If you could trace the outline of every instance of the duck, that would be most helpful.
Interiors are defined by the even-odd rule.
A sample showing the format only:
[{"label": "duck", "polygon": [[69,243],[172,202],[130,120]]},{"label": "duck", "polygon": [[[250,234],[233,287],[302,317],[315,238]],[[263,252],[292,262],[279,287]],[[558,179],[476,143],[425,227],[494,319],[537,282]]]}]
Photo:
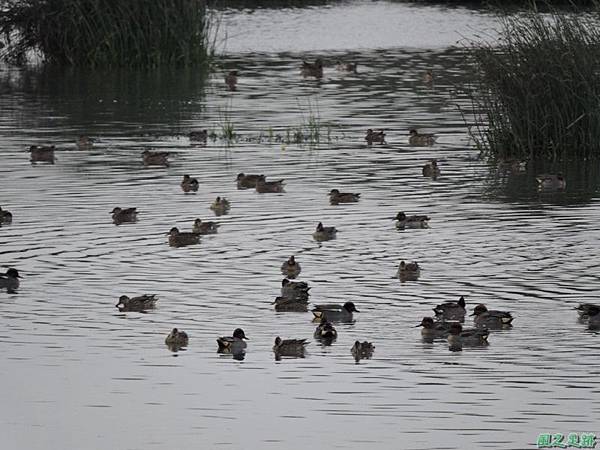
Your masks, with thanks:
[{"label": "duck", "polygon": [[221,215],[225,214],[229,211],[230,207],[230,203],[227,199],[223,197],[217,196],[214,202],[211,204],[210,209],[214,211],[216,215]]},{"label": "duck", "polygon": [[115,305],[119,310],[121,312],[131,311],[135,311],[140,312],[149,309],[153,309],[155,305],[158,300],[156,294],[144,294],[137,297],[130,298],[126,295],[122,295],[119,299],[118,303]]},{"label": "duck", "polygon": [[455,322],[450,325],[449,330],[448,341],[451,347],[474,346],[488,346],[488,339],[489,331],[485,328],[463,329],[461,323]]},{"label": "duck", "polygon": [[308,312],[308,295],[301,297],[288,297],[280,296],[276,297],[274,302],[271,303],[275,305],[274,307],[277,312]]},{"label": "duck", "polygon": [[176,329],[178,328],[173,328],[171,332],[168,335],[165,340],[165,344],[171,347],[183,347],[188,345],[189,338],[186,332]]},{"label": "duck", "polygon": [[385,136],[384,130],[381,130],[375,131],[372,129],[368,129],[365,138],[366,142],[367,140],[368,145],[372,145],[374,142],[382,144],[385,143]]},{"label": "duck", "polygon": [[466,314],[466,303],[463,295],[457,302],[451,302],[453,301],[443,303],[432,309],[437,317],[442,320],[454,320],[463,321]]},{"label": "duck", "polygon": [[295,259],[295,255],[291,255],[288,260],[284,262],[281,266],[281,270],[282,274],[291,279],[295,278],[299,275],[301,271],[301,267],[299,263]]},{"label": "duck", "polygon": [[423,339],[434,340],[432,339],[442,338],[446,339],[449,333],[450,323],[448,322],[437,322],[431,317],[424,317],[420,324],[416,325],[416,327],[422,327],[421,334]]},{"label": "duck", "polygon": [[600,306],[595,304],[588,303],[584,303],[579,305],[574,309],[578,310],[579,316],[582,318],[587,318],[591,315],[595,315],[599,310],[600,312]]},{"label": "duck", "polygon": [[337,331],[332,323],[323,318],[320,323],[315,330],[314,335],[315,339],[323,340],[329,342],[329,343],[337,338]]},{"label": "duck", "polygon": [[12,213],[6,210],[3,210],[0,206],[0,224],[8,224],[12,223],[12,217],[13,219]]},{"label": "duck", "polygon": [[413,146],[429,146],[434,145],[436,139],[433,134],[428,134],[420,133],[414,128],[409,129],[409,144]]},{"label": "duck", "polygon": [[169,152],[152,152],[148,150],[144,150],[142,153],[142,157],[144,165],[159,165],[168,167],[169,165],[168,159],[169,155]]},{"label": "duck", "polygon": [[302,65],[301,72],[303,77],[308,77],[323,78],[323,64],[321,59],[317,58],[314,63],[310,63],[302,60]]},{"label": "duck", "polygon": [[440,173],[440,170],[438,166],[437,161],[436,159],[432,159],[422,167],[422,173],[424,177],[435,178],[439,177]]},{"label": "duck", "polygon": [[244,330],[240,328],[236,328],[234,331],[232,336],[224,336],[217,338],[218,348],[218,353],[239,353],[244,352],[247,345],[245,341],[250,339],[245,336]]},{"label": "duck", "polygon": [[80,135],[76,141],[76,145],[79,150],[91,150],[93,146],[94,140],[88,136],[86,135]]},{"label": "duck", "polygon": [[249,174],[247,175],[243,173],[239,173],[236,178],[237,184],[237,189],[243,189],[256,188],[257,183],[260,181],[265,181],[266,179],[265,175]]},{"label": "duck", "polygon": [[407,263],[403,260],[399,263],[398,272],[398,276],[402,279],[411,280],[415,280],[419,277],[420,273],[420,268],[417,262],[411,262]]},{"label": "duck", "polygon": [[210,221],[203,221],[197,217],[194,222],[192,232],[196,234],[201,235],[217,234],[220,224]]},{"label": "duck", "polygon": [[309,296],[309,292],[310,288],[306,282],[295,282],[288,279],[284,278],[281,283],[281,296],[283,297],[295,299],[296,298],[306,298]]},{"label": "duck", "polygon": [[273,351],[278,357],[284,356],[291,357],[299,357],[303,359],[305,350],[307,344],[306,339],[287,339],[283,340],[277,335],[274,342]]},{"label": "duck", "polygon": [[258,193],[279,193],[284,192],[283,186],[284,184],[284,178],[276,181],[267,181],[264,179],[259,179],[256,184],[256,188],[255,188]]},{"label": "duck", "polygon": [[238,71],[236,70],[232,70],[227,73],[224,78],[225,83],[227,87],[230,91],[236,91],[237,89],[238,75]]},{"label": "duck", "polygon": [[427,70],[424,74],[423,77],[423,81],[427,84],[432,84],[434,80],[433,74],[431,70]]},{"label": "duck", "polygon": [[199,234],[192,232],[180,232],[177,227],[173,227],[167,234],[169,237],[169,245],[173,247],[179,247],[196,244],[199,242],[200,236]]},{"label": "duck", "polygon": [[133,207],[127,208],[114,207],[112,211],[111,210],[112,218],[113,222],[117,225],[128,222],[128,223],[132,223],[137,221],[137,208]]},{"label": "duck", "polygon": [[17,269],[13,268],[9,268],[5,274],[0,274],[0,289],[6,289],[8,293],[15,293],[19,287],[20,283],[19,279],[22,277],[19,274]]},{"label": "duck", "polygon": [[474,324],[479,327],[495,328],[512,326],[511,323],[514,319],[510,312],[505,311],[489,310],[487,308],[484,304],[479,304],[474,308],[474,312],[470,315],[474,317]]},{"label": "duck", "polygon": [[375,347],[373,344],[367,341],[360,342],[359,340],[356,340],[352,348],[351,347],[351,352],[357,362],[361,359],[370,359],[374,351]]},{"label": "duck", "polygon": [[396,220],[396,227],[400,229],[410,228],[417,229],[428,228],[429,217],[425,215],[414,215],[408,216],[403,212],[398,212],[394,220]]},{"label": "duck", "polygon": [[55,146],[54,145],[50,146],[30,146],[30,162],[48,162],[54,165],[55,157]]},{"label": "duck", "polygon": [[188,135],[190,141],[206,143],[207,141],[208,136],[208,132],[205,128],[204,130],[191,131]]},{"label": "duck", "polygon": [[348,301],[342,305],[336,304],[327,304],[315,305],[312,311],[315,320],[321,320],[325,319],[329,321],[346,321],[344,322],[352,321],[354,312],[358,313],[359,312],[356,308],[354,302]]},{"label": "duck", "polygon": [[336,205],[340,203],[345,203],[358,202],[361,194],[359,193],[342,193],[337,189],[332,189],[329,194],[330,203],[333,205]]},{"label": "duck", "polygon": [[191,178],[189,174],[185,174],[180,184],[181,188],[184,193],[195,192],[197,192],[199,188],[199,183],[197,179],[195,178]]},{"label": "duck", "polygon": [[562,174],[558,173],[559,174],[542,174],[537,176],[536,179],[538,183],[538,189],[542,191],[563,190],[566,188],[566,181]]},{"label": "duck", "polygon": [[355,62],[345,63],[339,60],[338,60],[335,67],[337,71],[344,72],[358,73],[357,72],[357,63]]},{"label": "duck", "polygon": [[324,227],[322,223],[323,222],[319,222],[317,226],[315,231],[312,235],[316,241],[323,241],[330,240],[335,238],[338,230],[334,227]]}]

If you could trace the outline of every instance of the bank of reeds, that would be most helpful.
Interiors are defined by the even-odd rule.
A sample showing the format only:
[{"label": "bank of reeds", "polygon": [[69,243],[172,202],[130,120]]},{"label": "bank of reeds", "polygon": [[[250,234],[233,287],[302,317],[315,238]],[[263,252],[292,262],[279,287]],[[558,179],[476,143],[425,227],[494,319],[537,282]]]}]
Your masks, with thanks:
[{"label": "bank of reeds", "polygon": [[494,158],[545,159],[580,159],[600,156],[600,28],[597,16],[590,14],[569,14],[556,12],[544,15],[533,12],[503,17],[500,43],[474,44],[472,49],[476,70],[473,88],[471,92],[475,114],[475,125],[471,127],[472,137],[483,152]]},{"label": "bank of reeds", "polygon": [[139,67],[203,65],[212,57],[213,48],[211,24],[205,0],[4,0],[0,9],[0,33],[4,36],[5,46],[0,51],[1,58],[12,63],[23,64],[32,53],[47,62],[64,66],[121,67]]}]

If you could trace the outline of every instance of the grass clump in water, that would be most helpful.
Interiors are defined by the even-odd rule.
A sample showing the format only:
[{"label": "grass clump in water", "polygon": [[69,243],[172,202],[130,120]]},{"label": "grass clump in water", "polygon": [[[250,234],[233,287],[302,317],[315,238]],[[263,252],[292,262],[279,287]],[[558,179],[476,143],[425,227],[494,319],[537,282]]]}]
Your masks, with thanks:
[{"label": "grass clump in water", "polygon": [[504,16],[502,23],[500,46],[490,43],[473,45],[472,52],[477,70],[471,95],[475,111],[475,127],[471,128],[472,136],[483,153],[498,159],[518,158],[523,159],[559,159],[600,157],[600,28],[597,16],[554,12],[544,16],[532,11],[521,15]]},{"label": "grass clump in water", "polygon": [[167,65],[182,66],[206,64],[214,53],[214,44],[211,40],[210,19],[204,0],[6,0],[0,10],[0,33],[5,36],[5,45],[0,54],[3,60],[17,64],[24,64],[31,53],[35,53],[46,62],[64,66],[151,67]]}]

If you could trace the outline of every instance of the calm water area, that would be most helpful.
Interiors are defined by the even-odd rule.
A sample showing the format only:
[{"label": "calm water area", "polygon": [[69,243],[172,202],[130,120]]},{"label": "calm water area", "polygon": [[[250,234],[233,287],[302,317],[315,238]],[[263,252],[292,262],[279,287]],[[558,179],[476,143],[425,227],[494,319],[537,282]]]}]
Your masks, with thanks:
[{"label": "calm water area", "polygon": [[[600,433],[599,335],[578,322],[574,307],[580,302],[597,302],[600,289],[600,213],[598,168],[580,164],[531,164],[522,172],[503,171],[478,156],[458,107],[468,110],[470,102],[461,90],[471,79],[465,48],[467,40],[493,36],[498,19],[484,10],[359,1],[293,8],[235,9],[220,11],[221,22],[217,42],[224,55],[216,72],[206,80],[193,70],[138,72],[78,72],[0,67],[0,206],[14,214],[13,224],[0,226],[0,271],[15,266],[23,276],[18,295],[0,291],[0,433],[4,450],[89,449],[143,450],[177,448],[289,450],[320,449],[533,449],[539,433]],[[465,296],[469,315],[477,303],[514,313],[514,328],[490,333],[488,347],[451,352],[446,341],[423,342],[417,324],[441,302]],[[298,279],[311,285],[311,304],[354,302],[360,312],[351,323],[337,323],[338,339],[328,347],[313,339],[312,313],[275,312],[272,303],[281,290],[280,265],[292,254],[303,267]],[[169,247],[166,234],[173,225],[189,232],[195,218],[220,222],[219,232],[185,248]],[[285,178],[285,194],[263,194],[235,188],[237,173],[264,173],[271,179]],[[237,326],[250,338],[244,360],[217,353],[216,337],[231,334]],[[306,357],[275,360],[272,347],[275,336],[309,339]],[[278,142],[277,136],[306,124],[311,116],[322,124],[319,144]],[[117,311],[119,295],[158,294],[157,308],[144,313]],[[186,134],[203,128],[220,135],[224,123],[231,122],[238,137],[230,146],[220,137],[203,145],[192,144]],[[568,179],[565,192],[538,193],[535,174],[561,170]],[[430,215],[430,229],[397,230],[392,219],[398,211]],[[57,145],[55,164],[29,162],[29,145]],[[140,154],[145,149],[170,151],[170,167],[144,167]],[[139,208],[138,223],[114,226],[109,212],[116,206]],[[418,261],[422,269],[419,280],[402,282],[395,276],[400,260]],[[172,353],[163,341],[174,326],[190,335],[188,348]],[[331,188],[362,193],[359,203],[332,206],[326,197]],[[324,59],[323,80],[300,76],[301,60]],[[434,146],[409,146],[408,131],[412,126],[437,136]],[[374,357],[356,362],[349,350],[356,339],[374,342]],[[339,229],[337,239],[318,244],[311,235],[319,221]],[[364,139],[366,128],[385,128],[387,144],[367,146]],[[208,207],[218,194],[231,200],[230,214],[216,217]],[[196,194],[183,194],[179,185],[183,173],[199,179],[200,187]],[[438,159],[441,175],[435,180],[421,176],[422,165],[433,157]],[[97,139],[92,150],[78,150],[74,143],[81,133]],[[223,73],[239,70],[238,90],[225,89]],[[337,59],[358,62],[358,73],[337,72]],[[434,71],[433,85],[422,81],[426,69]]]}]

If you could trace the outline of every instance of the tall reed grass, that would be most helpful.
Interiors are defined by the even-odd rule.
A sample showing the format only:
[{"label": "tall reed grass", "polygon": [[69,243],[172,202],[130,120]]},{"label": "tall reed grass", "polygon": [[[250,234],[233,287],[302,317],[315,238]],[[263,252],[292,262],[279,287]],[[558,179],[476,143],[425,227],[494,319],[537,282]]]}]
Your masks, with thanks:
[{"label": "tall reed grass", "polygon": [[476,69],[473,88],[470,92],[475,114],[475,126],[471,127],[472,137],[483,152],[495,158],[546,159],[580,159],[600,156],[600,31],[598,16],[591,14],[570,14],[555,11],[542,15],[532,11],[518,15],[505,16],[502,20],[500,45],[496,43],[474,44],[471,50]]},{"label": "tall reed grass", "polygon": [[38,54],[44,61],[60,65],[79,66],[138,67],[202,65],[213,55],[214,45],[210,16],[207,10],[205,0],[4,0],[0,9],[0,33],[7,37],[0,55],[9,62],[23,64],[32,53]]}]

